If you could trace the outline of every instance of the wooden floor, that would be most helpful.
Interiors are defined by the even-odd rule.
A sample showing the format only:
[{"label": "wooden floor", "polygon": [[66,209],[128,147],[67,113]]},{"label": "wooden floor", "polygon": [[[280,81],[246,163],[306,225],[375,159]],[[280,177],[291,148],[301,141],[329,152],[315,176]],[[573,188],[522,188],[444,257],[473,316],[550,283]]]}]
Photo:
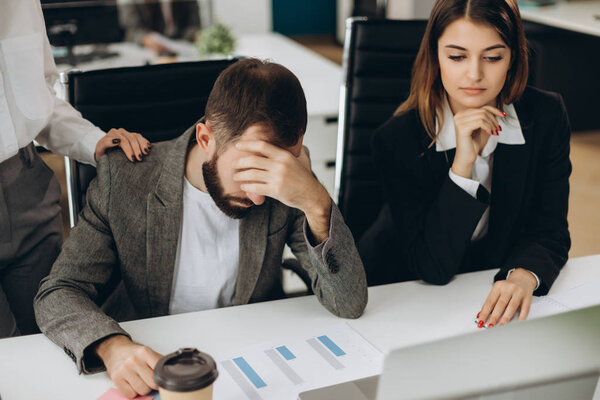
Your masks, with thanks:
[{"label": "wooden floor", "polygon": [[[594,254],[600,254],[600,131],[592,131],[590,132],[573,132],[571,143],[571,159],[573,166],[573,171],[570,181],[571,186],[568,218],[572,242],[570,257],[576,257]],[[296,37],[295,40],[336,63],[341,64],[342,58],[342,47],[332,39],[316,37]],[[51,154],[44,154],[43,156],[48,164],[55,170],[60,181],[63,192],[63,218],[65,222],[65,235],[68,235],[68,215],[63,157]]]}]

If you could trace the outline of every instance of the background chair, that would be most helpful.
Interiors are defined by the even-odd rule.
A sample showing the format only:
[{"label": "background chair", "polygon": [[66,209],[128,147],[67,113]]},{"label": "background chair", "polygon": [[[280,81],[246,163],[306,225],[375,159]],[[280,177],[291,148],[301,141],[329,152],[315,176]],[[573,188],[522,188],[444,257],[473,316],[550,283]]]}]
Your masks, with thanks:
[{"label": "background chair", "polygon": [[412,67],[425,31],[426,21],[418,20],[391,20],[356,17],[347,20],[343,62],[343,81],[341,86],[335,188],[334,197],[356,241],[375,220],[383,203],[383,192],[378,173],[371,160],[370,138],[373,131],[391,117],[398,105],[407,98],[409,93]]}]

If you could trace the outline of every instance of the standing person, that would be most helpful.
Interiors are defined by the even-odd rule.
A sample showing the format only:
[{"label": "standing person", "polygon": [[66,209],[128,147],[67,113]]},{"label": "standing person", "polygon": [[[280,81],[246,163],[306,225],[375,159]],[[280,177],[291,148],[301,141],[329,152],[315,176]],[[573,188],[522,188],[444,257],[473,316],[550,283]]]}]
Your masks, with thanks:
[{"label": "standing person", "polygon": [[410,95],[390,119],[374,133],[372,143],[374,160],[381,173],[387,202],[377,220],[361,239],[359,246],[370,284],[393,281],[421,279],[434,284],[447,284],[456,273],[499,268],[494,284],[477,317],[478,327],[506,324],[517,314],[520,320],[527,317],[533,294],[543,295],[547,293],[567,259],[570,242],[567,219],[570,171],[569,149],[570,129],[563,101],[559,95],[526,86],[528,75],[528,59],[526,41],[517,4],[509,0],[438,0],[435,4],[414,66]]},{"label": "standing person", "polygon": [[142,154],[148,154],[149,142],[140,135],[119,129],[106,134],[85,119],[67,103],[57,98],[52,88],[57,78],[57,72],[47,38],[40,2],[35,0],[3,0],[0,16],[0,338],[38,332],[33,313],[33,302],[40,280],[48,274],[62,244],[62,225],[60,213],[60,186],[53,173],[38,155],[33,144],[34,140],[53,151],[93,165],[108,148],[120,146],[131,161],[142,161]]}]

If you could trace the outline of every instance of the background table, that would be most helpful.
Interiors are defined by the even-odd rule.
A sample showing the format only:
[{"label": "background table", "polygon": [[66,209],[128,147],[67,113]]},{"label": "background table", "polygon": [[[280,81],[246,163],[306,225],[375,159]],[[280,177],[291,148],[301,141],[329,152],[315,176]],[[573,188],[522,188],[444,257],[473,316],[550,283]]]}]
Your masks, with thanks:
[{"label": "background table", "polygon": [[577,1],[561,1],[554,5],[539,7],[520,6],[521,15],[524,21],[525,31],[531,51],[531,70],[529,84],[539,88],[559,93],[563,96],[573,131],[599,130],[600,124],[595,116],[600,103],[596,94],[600,89],[600,79],[598,79],[598,65],[600,65],[600,19],[600,0],[579,0]]},{"label": "background table", "polygon": [[539,7],[534,7],[520,6],[520,12],[523,20],[530,21],[572,31],[591,35],[600,36],[600,21],[595,17],[600,15],[600,1],[570,1],[566,2],[560,2],[554,5]]},{"label": "background table", "polygon": [[[496,269],[460,275],[446,286],[434,286],[415,281],[369,288],[369,303],[364,315],[359,319],[345,321],[381,351],[387,352],[394,348],[416,344],[464,333],[476,331],[473,321],[490,289]],[[217,353],[287,336],[299,331],[315,329],[342,321],[326,311],[313,296],[290,299],[128,322],[122,324],[135,340],[147,345],[164,354],[181,347],[196,347],[210,353]],[[0,394],[3,400],[44,399],[95,399],[113,385],[105,373],[88,376],[78,376],[73,361],[42,334],[23,337],[0,340]],[[587,282],[600,280],[600,255],[569,260],[550,292],[557,293]]]}]

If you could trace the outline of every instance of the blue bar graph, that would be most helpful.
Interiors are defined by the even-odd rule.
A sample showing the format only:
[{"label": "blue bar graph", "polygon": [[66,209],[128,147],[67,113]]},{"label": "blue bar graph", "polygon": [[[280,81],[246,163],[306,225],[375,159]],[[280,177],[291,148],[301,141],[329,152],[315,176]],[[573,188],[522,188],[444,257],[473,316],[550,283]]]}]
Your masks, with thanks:
[{"label": "blue bar graph", "polygon": [[323,335],[316,338],[331,351],[337,357],[345,355],[346,353],[339,347],[326,335]]},{"label": "blue bar graph", "polygon": [[288,361],[296,358],[296,356],[285,346],[281,346],[276,348],[276,350]]},{"label": "blue bar graph", "polygon": [[260,377],[256,372],[246,361],[243,357],[233,358],[234,362],[238,367],[246,376],[253,384],[257,389],[268,386]]}]

